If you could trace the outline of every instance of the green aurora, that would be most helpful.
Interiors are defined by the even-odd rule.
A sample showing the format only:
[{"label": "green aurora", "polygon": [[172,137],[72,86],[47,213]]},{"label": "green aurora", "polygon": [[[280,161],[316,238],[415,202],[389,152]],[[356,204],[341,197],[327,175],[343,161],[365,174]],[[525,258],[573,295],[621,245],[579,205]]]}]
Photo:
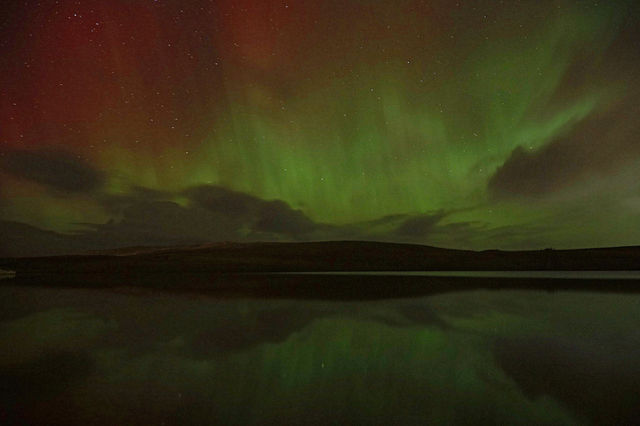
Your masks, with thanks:
[{"label": "green aurora", "polygon": [[[355,238],[401,240],[464,248],[530,248],[637,244],[640,234],[627,224],[640,218],[638,126],[631,112],[637,85],[637,6],[632,2],[545,1],[541,2],[301,2],[293,4],[244,0],[185,8],[176,2],[73,6],[70,2],[29,13],[25,23],[7,25],[14,40],[32,34],[24,43],[10,48],[18,65],[5,61],[0,139],[2,151],[0,218],[58,231],[78,231],[77,223],[100,224],[123,220],[123,208],[114,209],[105,199],[134,197],[141,188],[187,209],[194,205],[184,191],[202,185],[213,185],[264,200],[280,200],[318,225],[358,228]],[[101,178],[89,191],[62,188],[48,161],[62,151],[76,158],[81,167]],[[400,236],[395,231],[401,218],[438,217],[437,225],[426,232]],[[337,235],[320,231],[305,235],[270,235],[278,239],[328,239]],[[15,161],[26,151],[45,161]],[[251,238],[250,224],[241,226],[240,238]],[[21,73],[21,60],[28,58],[31,69]],[[16,6],[13,17],[26,12]]]}]

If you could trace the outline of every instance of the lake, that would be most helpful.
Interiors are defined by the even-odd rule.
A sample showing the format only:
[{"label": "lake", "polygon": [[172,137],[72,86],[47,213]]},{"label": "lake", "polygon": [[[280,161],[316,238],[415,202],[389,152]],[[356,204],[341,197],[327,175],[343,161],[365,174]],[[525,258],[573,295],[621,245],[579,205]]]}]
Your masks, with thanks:
[{"label": "lake", "polygon": [[315,275],[378,276],[449,277],[490,278],[516,278],[521,279],[525,278],[546,279],[586,279],[609,280],[625,279],[630,280],[640,280],[640,270],[523,270],[510,271],[506,270],[497,270],[495,271],[343,271],[280,272],[272,274],[275,275]]},{"label": "lake", "polygon": [[5,423],[54,424],[239,424],[520,424],[524,425],[629,424],[640,418],[640,295],[579,292],[552,292],[521,290],[476,290],[388,300],[344,301],[232,298],[221,299],[196,293],[180,294],[130,288],[110,289],[57,289],[5,285],[0,288],[0,383],[2,395],[0,413]]}]

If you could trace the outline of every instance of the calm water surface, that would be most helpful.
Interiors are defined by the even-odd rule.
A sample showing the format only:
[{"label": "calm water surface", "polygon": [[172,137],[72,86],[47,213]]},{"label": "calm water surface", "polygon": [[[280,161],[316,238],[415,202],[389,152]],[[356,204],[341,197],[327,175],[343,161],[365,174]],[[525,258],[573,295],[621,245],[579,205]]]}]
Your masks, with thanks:
[{"label": "calm water surface", "polygon": [[291,274],[302,275],[362,275],[409,276],[456,277],[501,278],[532,278],[543,279],[547,278],[570,279],[600,279],[604,280],[619,279],[623,279],[636,280],[640,279],[640,270],[609,270],[599,271],[553,270],[547,271],[537,270],[525,271],[521,270],[515,271],[510,271],[498,270],[496,271],[341,271],[335,272],[331,271],[327,272],[288,272],[274,273],[274,275],[287,275]]},{"label": "calm water surface", "polygon": [[47,424],[442,424],[519,424],[523,425],[630,424],[640,417],[640,295],[517,291],[479,291],[438,295],[425,298],[367,302],[336,302],[227,299],[153,292],[2,287],[0,291],[0,414],[2,423]]}]

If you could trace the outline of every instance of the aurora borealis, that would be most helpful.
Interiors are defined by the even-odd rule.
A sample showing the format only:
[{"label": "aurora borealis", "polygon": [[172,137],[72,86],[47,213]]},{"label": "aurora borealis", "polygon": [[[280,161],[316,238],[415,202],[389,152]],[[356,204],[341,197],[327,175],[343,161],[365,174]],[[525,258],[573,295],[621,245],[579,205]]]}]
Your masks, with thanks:
[{"label": "aurora borealis", "polygon": [[0,24],[0,233],[58,240],[60,249],[220,240],[264,240],[365,239],[408,241],[457,248],[526,248],[628,245],[640,243],[640,189],[639,54],[640,36],[638,6],[635,1],[293,1],[47,0],[3,3]]}]

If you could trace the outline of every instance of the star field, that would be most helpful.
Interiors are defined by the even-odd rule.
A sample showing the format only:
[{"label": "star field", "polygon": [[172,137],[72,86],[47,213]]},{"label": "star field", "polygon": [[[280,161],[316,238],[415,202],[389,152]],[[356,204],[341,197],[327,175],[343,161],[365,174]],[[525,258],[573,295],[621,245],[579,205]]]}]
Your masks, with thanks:
[{"label": "star field", "polygon": [[[0,219],[58,232],[90,233],[96,246],[195,239],[194,235],[173,229],[171,219],[145,231],[148,241],[134,231],[132,215],[144,203],[150,223],[170,205],[175,223],[234,223],[230,235],[212,225],[202,239],[320,239],[347,238],[404,241],[463,248],[532,248],[638,244],[640,232],[629,225],[640,218],[638,111],[638,8],[635,2],[551,1],[275,1],[269,0],[199,1],[142,0],[134,1],[13,1],[3,5],[0,34]],[[249,206],[242,224],[233,218],[238,198],[248,205],[273,202],[281,207],[270,213]],[[258,226],[267,217],[283,225],[267,230]],[[209,187],[208,203],[193,197],[193,193]]]}]

